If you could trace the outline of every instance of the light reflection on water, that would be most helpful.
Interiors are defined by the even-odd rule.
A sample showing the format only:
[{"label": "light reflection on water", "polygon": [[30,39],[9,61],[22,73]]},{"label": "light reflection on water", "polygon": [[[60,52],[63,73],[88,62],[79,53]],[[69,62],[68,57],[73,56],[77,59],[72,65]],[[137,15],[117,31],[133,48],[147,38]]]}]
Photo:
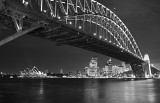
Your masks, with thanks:
[{"label": "light reflection on water", "polygon": [[43,85],[43,80],[41,80],[40,85],[39,94],[42,95],[43,95],[44,90],[43,87],[44,83]]},{"label": "light reflection on water", "polygon": [[88,103],[98,103],[98,99],[97,101],[99,93],[98,89],[99,91],[98,87],[99,89],[99,85],[97,81],[98,80],[89,80],[85,82],[84,88],[84,92],[85,102]]},{"label": "light reflection on water", "polygon": [[85,90],[85,95],[87,103],[97,103],[97,102],[101,103],[105,102],[114,103],[143,103],[141,102],[148,103],[155,103],[156,95],[155,91],[154,86],[153,80],[135,81],[117,81],[111,82],[113,81],[102,83],[104,82],[99,82],[98,80],[94,80],[94,82],[92,82],[92,85],[90,82],[86,82],[86,85],[91,87],[86,89],[88,90]]},{"label": "light reflection on water", "polygon": [[94,79],[27,79],[21,80],[17,79],[15,80],[11,79],[13,80],[8,80],[7,82],[3,80],[0,80],[0,102],[3,103],[160,103],[159,96],[160,98],[160,81],[158,80],[150,80],[128,81],[116,80]]},{"label": "light reflection on water", "polygon": [[41,80],[39,86],[39,91],[37,93],[38,97],[37,95],[37,100],[42,102],[43,103],[45,101],[44,96],[45,95],[44,92],[44,87],[43,80]]}]

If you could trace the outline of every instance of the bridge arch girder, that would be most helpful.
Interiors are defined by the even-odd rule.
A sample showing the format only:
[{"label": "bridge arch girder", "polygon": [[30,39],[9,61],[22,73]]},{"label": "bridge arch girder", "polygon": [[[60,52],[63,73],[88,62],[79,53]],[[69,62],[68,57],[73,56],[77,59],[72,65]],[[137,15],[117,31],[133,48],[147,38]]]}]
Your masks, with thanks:
[{"label": "bridge arch girder", "polygon": [[[66,20],[66,22],[63,22],[67,24],[67,19],[69,19],[65,17],[80,17],[79,15],[83,15],[82,17],[85,17],[85,15],[92,15],[92,17],[95,17],[99,19],[100,20],[96,20],[95,24],[96,24],[102,29],[108,31],[113,38],[118,42],[119,41],[119,43],[118,44],[122,46],[125,49],[129,47],[129,46],[134,50],[131,53],[135,56],[140,58],[143,59],[143,58],[137,44],[132,35],[128,29],[125,25],[115,13],[102,4],[94,0],[18,0],[14,0],[12,1],[21,2],[21,4],[27,8],[30,8],[34,10],[43,14],[46,19],[53,19],[57,18],[59,20]],[[114,35],[115,33],[116,32],[118,36],[117,37]],[[122,39],[122,44],[118,39]],[[109,26],[105,26],[108,22]],[[94,23],[92,20],[91,22],[94,24]],[[108,30],[105,29],[108,27]],[[77,20],[78,22],[78,19],[74,19]],[[83,21],[85,21],[84,19]],[[80,28],[82,28],[81,26]],[[130,45],[128,46],[126,45]]]},{"label": "bridge arch girder", "polygon": [[[107,41],[111,43],[112,42],[113,44],[118,46],[123,49],[129,51],[127,52],[131,51],[136,53],[136,50],[135,50],[133,45],[129,38],[127,37],[129,36],[125,36],[125,32],[113,21],[105,17],[104,17],[97,15],[87,14],[82,15],[76,16],[72,17],[74,16],[68,17],[66,17],[66,20],[61,20],[63,21],[67,21],[67,23],[75,27],[76,28],[84,30],[86,33],[88,29],[89,30],[91,30],[93,26],[94,23],[96,26],[95,30],[97,30],[100,26],[101,30],[99,34],[99,31],[94,31],[94,30],[90,31],[88,31],[88,32],[89,33],[94,35],[95,36],[99,36],[99,40],[100,39],[104,41]],[[85,26],[86,23],[84,22],[89,22],[91,24],[90,28]],[[97,18],[99,18],[97,19],[101,21],[100,22],[96,20],[91,19],[96,17]],[[84,23],[75,24],[75,22],[78,23],[76,22],[81,21]],[[86,15],[88,15],[89,19],[90,20],[85,19],[87,18]],[[111,40],[111,36],[110,38],[111,35],[115,40]],[[84,29],[85,27],[85,29],[87,28],[87,30],[85,30]],[[109,35],[109,37],[106,36]],[[117,44],[115,42],[116,40]]]},{"label": "bridge arch girder", "polygon": [[[113,27],[112,25],[112,28],[116,28],[114,26],[118,26],[118,27],[122,33],[121,34],[119,33],[120,36],[123,37],[124,34],[124,38],[122,38],[121,38],[124,43],[125,39],[126,37],[127,39],[128,40],[130,45],[131,45],[133,50],[135,51],[131,53],[133,53],[136,57],[137,56],[142,59],[142,56],[140,51],[137,45],[137,44],[134,39],[130,32],[123,22],[120,20],[118,16],[109,9],[103,5],[94,0],[87,0],[79,1],[81,0],[76,0],[76,2],[73,2],[73,0],[59,0],[59,4],[64,14],[64,18],[66,16],[68,17],[69,16],[86,15],[95,15],[100,17],[101,18],[108,19],[104,21],[108,21],[107,20],[109,21],[115,24],[114,25]],[[68,5],[67,6],[65,10],[64,4]],[[120,44],[122,45],[126,45],[125,43]],[[102,24],[104,23],[100,24],[101,26],[105,26]],[[65,18],[65,19],[69,19],[67,18]],[[78,11],[79,8],[79,13]],[[71,12],[73,13],[70,13]]]},{"label": "bridge arch girder", "polygon": [[[110,26],[112,27],[110,28],[116,28],[117,25],[120,30],[118,31],[121,38],[124,43],[121,43],[121,45],[126,45],[125,41],[127,41],[124,39],[128,39],[126,40],[130,42],[129,43],[134,51],[132,52],[131,53],[136,56],[142,59],[144,59],[143,58],[137,44],[132,35],[126,26],[117,15],[105,6],[102,4],[94,0],[40,0],[34,1],[26,0],[22,0],[22,3],[27,7],[29,7],[38,11],[41,12],[46,15],[50,18],[56,17],[60,20],[67,19],[69,19],[65,17],[73,16],[74,17],[80,15],[95,15],[100,17],[98,18],[101,18],[106,21],[108,21],[112,22],[108,24],[115,24]],[[103,20],[100,20],[95,23],[102,25],[101,26],[101,27],[104,26],[102,22],[101,21]],[[101,22],[102,23],[97,23],[97,22]],[[112,34],[114,34],[113,32],[112,30]],[[106,19],[108,20],[105,20]]]}]

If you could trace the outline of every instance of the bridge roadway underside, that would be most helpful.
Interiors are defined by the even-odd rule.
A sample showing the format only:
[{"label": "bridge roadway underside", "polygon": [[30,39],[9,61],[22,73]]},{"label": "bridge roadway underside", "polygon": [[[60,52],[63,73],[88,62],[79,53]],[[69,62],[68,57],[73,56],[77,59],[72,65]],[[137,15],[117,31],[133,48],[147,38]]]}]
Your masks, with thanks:
[{"label": "bridge roadway underside", "polygon": [[[115,45],[99,40],[99,39],[92,36],[79,31],[61,24],[57,25],[57,23],[53,23],[52,26],[41,27],[27,34],[34,36],[49,40],[56,42],[56,43],[58,46],[63,45],[68,45],[84,49],[94,52],[98,53],[115,58],[119,60],[126,61],[124,62],[129,63],[140,64],[144,62],[142,61],[131,54],[120,48]],[[11,22],[11,20],[5,17],[4,19],[2,14],[0,17],[2,18],[3,22],[1,21],[0,23],[1,27],[0,29],[1,33],[0,38],[1,36],[1,40],[7,36],[12,36],[16,31],[14,27],[14,23]],[[24,21],[24,25],[28,25],[26,21]],[[8,21],[4,23],[3,23],[4,21]],[[6,24],[7,22],[8,24]],[[5,26],[7,25],[7,27]]]},{"label": "bridge roadway underside", "polygon": [[102,41],[92,36],[75,30],[61,25],[61,27],[54,30],[53,31],[45,32],[45,28],[40,28],[36,30],[29,33],[29,35],[30,35],[46,39],[50,40],[55,41],[58,46],[64,45],[68,45],[80,48],[94,52],[98,53],[115,58],[126,62],[127,63],[141,64],[143,61],[140,60],[124,50],[121,49],[114,45],[112,45],[108,43]]}]

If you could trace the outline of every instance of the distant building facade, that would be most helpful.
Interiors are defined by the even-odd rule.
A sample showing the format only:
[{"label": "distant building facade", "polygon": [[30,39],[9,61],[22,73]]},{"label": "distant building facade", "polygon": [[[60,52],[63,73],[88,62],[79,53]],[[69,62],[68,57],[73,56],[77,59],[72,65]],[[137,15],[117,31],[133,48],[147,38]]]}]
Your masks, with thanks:
[{"label": "distant building facade", "polygon": [[119,67],[115,65],[115,66],[112,67],[112,76],[116,76],[116,75],[120,74],[119,69]]},{"label": "distant building facade", "polygon": [[111,58],[107,61],[108,69],[108,76],[111,77],[112,77],[113,73],[112,72],[112,62]]},{"label": "distant building facade", "polygon": [[89,71],[88,76],[92,77],[96,77],[97,76],[98,64],[98,58],[97,57],[93,57],[89,63],[89,69],[88,73]]}]

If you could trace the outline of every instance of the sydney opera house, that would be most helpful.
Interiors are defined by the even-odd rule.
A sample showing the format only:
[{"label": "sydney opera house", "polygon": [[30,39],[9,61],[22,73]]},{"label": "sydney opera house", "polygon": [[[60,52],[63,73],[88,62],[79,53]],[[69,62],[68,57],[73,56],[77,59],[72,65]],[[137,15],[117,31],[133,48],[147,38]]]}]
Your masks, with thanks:
[{"label": "sydney opera house", "polygon": [[38,70],[38,68],[34,66],[32,69],[30,69],[28,68],[23,71],[20,72],[20,76],[18,77],[23,78],[43,78],[47,76],[46,74]]}]

